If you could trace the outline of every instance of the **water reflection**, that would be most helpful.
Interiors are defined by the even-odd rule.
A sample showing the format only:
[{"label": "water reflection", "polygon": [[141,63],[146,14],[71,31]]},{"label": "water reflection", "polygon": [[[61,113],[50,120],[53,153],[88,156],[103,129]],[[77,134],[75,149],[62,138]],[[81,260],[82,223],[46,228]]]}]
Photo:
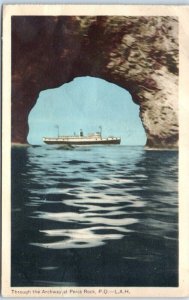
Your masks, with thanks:
[{"label": "water reflection", "polygon": [[[40,154],[38,149],[32,147],[28,148],[29,162],[29,166],[41,166],[38,174],[37,167],[30,169],[30,176],[34,175],[32,182],[39,182],[45,175],[45,187],[37,188],[38,199],[32,196],[28,205],[40,207],[49,204],[53,205],[62,204],[62,212],[34,211],[32,217],[57,222],[61,222],[66,229],[50,230],[39,231],[49,237],[62,237],[63,240],[50,243],[39,243],[31,242],[31,245],[47,248],[58,249],[95,247],[103,245],[109,240],[120,239],[124,237],[124,233],[131,231],[128,226],[139,221],[137,218],[128,216],[127,207],[141,207],[145,205],[145,202],[141,200],[139,196],[134,196],[130,193],[135,190],[141,190],[137,187],[134,188],[135,180],[127,177],[123,168],[123,162],[118,160],[118,156],[115,151],[114,157],[109,156],[111,149],[108,147],[105,153],[100,148],[96,148],[98,156],[94,156],[93,149],[88,148],[88,156],[82,154],[81,149],[75,150],[74,161],[72,158],[73,153],[63,151],[61,152],[51,148],[46,149],[42,148]],[[142,151],[138,151],[127,163],[128,169],[132,170],[139,159]],[[31,195],[36,194],[36,189],[30,189]],[[77,229],[69,229],[70,225],[78,227]],[[91,172],[91,164],[93,167],[93,172]],[[102,230],[107,233],[102,234]],[[58,202],[57,199],[57,194],[59,197]],[[130,183],[133,187],[129,187]]]},{"label": "water reflection", "polygon": [[[114,231],[118,231],[117,236],[115,233],[106,235],[106,240],[118,238],[123,238],[119,231],[126,232],[130,230],[128,225],[140,222],[143,226],[148,228],[148,233],[167,235],[171,231],[177,231],[177,224],[172,222],[157,220],[157,214],[167,216],[177,212],[177,200],[173,195],[177,190],[177,186],[171,176],[172,171],[174,175],[177,164],[170,161],[171,157],[167,156],[167,152],[162,152],[160,157],[159,152],[147,152],[140,148],[131,155],[131,151],[127,151],[123,148],[119,147],[119,152],[114,149],[107,147],[105,151],[97,147],[94,149],[88,147],[88,153],[83,155],[82,148],[79,148],[74,151],[74,160],[73,157],[73,151],[60,151],[55,148],[45,147],[36,148],[34,147],[28,147],[28,164],[32,185],[29,190],[32,195],[27,204],[32,206],[43,207],[43,211],[33,211],[33,218],[45,219],[50,221],[61,222],[67,229],[65,236],[70,242],[38,243],[32,242],[31,244],[36,246],[57,248],[72,247],[85,247],[98,246],[104,243],[105,239],[103,235],[97,235],[91,226],[103,226],[109,230],[114,226]],[[73,237],[73,231],[68,236],[70,223],[80,228],[74,230],[76,234],[80,235],[80,230],[84,230],[86,242],[79,245],[77,239]],[[63,204],[60,212],[53,212],[45,211],[46,204],[57,205]],[[165,181],[164,176],[167,172],[166,166],[171,166],[171,171]],[[148,218],[138,216],[145,213],[148,214]],[[50,235],[48,230],[48,236],[53,236],[52,233],[57,233],[52,230]],[[156,196],[160,191],[161,197]],[[36,189],[32,186],[36,183]],[[91,238],[95,239],[91,244]],[[115,226],[120,226],[116,229],[115,230]]]},{"label": "water reflection", "polygon": [[[14,149],[14,168],[13,172],[21,174],[14,183],[16,177],[13,173],[13,223],[18,225],[14,226],[13,245],[13,274],[20,272],[28,273],[27,261],[35,259],[39,263],[35,267],[30,265],[29,279],[19,279],[26,284],[44,284],[44,278],[48,279],[45,284],[53,283],[51,276],[57,280],[52,284],[60,283],[60,275],[54,273],[58,267],[59,271],[68,268],[69,272],[62,281],[62,285],[73,281],[77,285],[134,285],[152,285],[177,284],[177,233],[178,229],[177,208],[177,153],[166,151],[146,151],[140,147],[108,147],[80,148],[69,151],[65,151],[52,147],[45,146],[43,147],[29,147],[23,150]],[[105,272],[106,268],[110,274],[113,270],[115,278],[101,279],[87,271],[85,262],[81,260],[81,255],[85,257],[98,272]],[[84,251],[82,253],[74,252],[74,258],[77,262],[79,277],[75,278],[77,272],[68,265],[71,251]],[[98,258],[104,250],[104,255],[109,257],[106,267],[99,263],[90,250],[95,248]],[[25,260],[19,260],[18,271],[16,266],[19,249],[16,245],[24,245],[24,254]],[[155,267],[157,271],[156,278],[149,278],[149,272],[154,272]],[[140,269],[144,273],[142,278],[136,277]],[[47,263],[50,250],[53,263]],[[19,234],[23,227],[26,232],[23,236]],[[161,282],[162,276],[166,277],[166,283]],[[13,282],[17,282],[16,276],[13,275]],[[128,273],[130,277],[120,275]],[[49,275],[44,275],[45,269]],[[164,263],[167,269],[165,273]]]}]

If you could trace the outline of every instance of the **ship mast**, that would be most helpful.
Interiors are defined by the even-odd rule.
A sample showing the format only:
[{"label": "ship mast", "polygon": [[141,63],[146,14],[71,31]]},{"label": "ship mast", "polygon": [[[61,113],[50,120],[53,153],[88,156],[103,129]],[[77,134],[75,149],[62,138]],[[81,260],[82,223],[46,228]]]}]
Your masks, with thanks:
[{"label": "ship mast", "polygon": [[99,126],[100,132],[101,137],[102,135],[102,126]]},{"label": "ship mast", "polygon": [[55,128],[57,128],[57,133],[59,138],[59,125],[55,125]]}]

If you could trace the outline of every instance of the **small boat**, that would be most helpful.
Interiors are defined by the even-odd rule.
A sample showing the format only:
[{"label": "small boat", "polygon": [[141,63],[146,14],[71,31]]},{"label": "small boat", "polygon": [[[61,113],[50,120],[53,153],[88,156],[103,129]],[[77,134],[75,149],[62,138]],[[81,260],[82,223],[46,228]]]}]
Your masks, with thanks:
[{"label": "small boat", "polygon": [[102,137],[101,131],[99,132],[93,133],[86,136],[84,136],[82,128],[79,135],[67,136],[59,136],[59,134],[58,133],[58,137],[43,137],[43,142],[47,144],[64,145],[110,145],[119,144],[121,143],[121,139],[120,137],[116,137],[110,136],[106,138]]}]

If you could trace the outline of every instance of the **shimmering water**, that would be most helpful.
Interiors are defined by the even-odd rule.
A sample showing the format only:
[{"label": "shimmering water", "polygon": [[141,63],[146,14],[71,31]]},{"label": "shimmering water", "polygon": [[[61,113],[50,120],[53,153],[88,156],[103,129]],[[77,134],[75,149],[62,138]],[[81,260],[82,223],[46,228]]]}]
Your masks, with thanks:
[{"label": "shimmering water", "polygon": [[140,147],[115,146],[97,147],[81,147],[71,150],[65,150],[54,146],[12,147],[12,286],[178,286],[178,222],[177,161],[178,155],[176,151],[147,151]]}]

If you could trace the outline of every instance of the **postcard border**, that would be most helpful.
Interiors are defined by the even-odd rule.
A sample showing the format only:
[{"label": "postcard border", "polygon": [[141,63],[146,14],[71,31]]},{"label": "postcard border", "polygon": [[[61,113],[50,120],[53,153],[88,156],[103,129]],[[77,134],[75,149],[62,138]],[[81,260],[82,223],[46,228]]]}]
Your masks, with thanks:
[{"label": "postcard border", "polygon": [[[189,288],[187,284],[189,280],[189,261],[188,257],[189,249],[189,238],[188,234],[189,222],[189,203],[188,205],[189,192],[187,188],[187,182],[189,178],[189,141],[188,137],[189,127],[188,121],[189,113],[189,107],[187,99],[189,94],[188,73],[189,57],[188,53],[189,37],[187,30],[189,27],[189,6],[161,5],[63,5],[4,5],[3,10],[3,70],[2,74],[3,80],[2,141],[2,216],[2,292],[3,296],[20,297],[117,297],[155,297],[170,297],[189,296]],[[11,178],[10,176],[11,164],[11,85],[11,15],[103,15],[150,16],[178,16],[179,20],[179,46],[180,52],[179,57],[180,61],[179,90],[179,121],[180,125],[179,158],[179,239],[179,287],[174,288],[132,287],[98,288],[82,287],[72,288],[76,294],[64,293],[65,290],[70,290],[71,288],[56,288],[38,287],[32,288],[28,287],[14,288],[10,287],[10,281],[11,267],[10,262],[11,230],[10,215],[11,211],[10,206],[10,190]],[[95,293],[84,293],[84,289],[90,291],[95,290]],[[53,294],[49,291],[58,291],[62,294]],[[104,288],[104,294],[98,291]],[[119,293],[121,289],[125,292]],[[43,289],[46,293],[42,293]]]}]

